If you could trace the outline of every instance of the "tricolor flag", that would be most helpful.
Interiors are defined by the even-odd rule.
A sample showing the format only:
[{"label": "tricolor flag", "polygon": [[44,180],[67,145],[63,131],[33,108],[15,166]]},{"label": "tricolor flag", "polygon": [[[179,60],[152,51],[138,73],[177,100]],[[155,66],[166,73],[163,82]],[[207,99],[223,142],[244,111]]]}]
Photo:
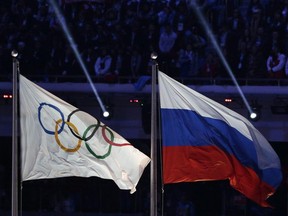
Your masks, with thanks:
[{"label": "tricolor flag", "polygon": [[95,176],[106,179],[111,179],[117,184],[120,189],[129,189],[132,194],[135,190],[136,186],[145,168],[151,159],[134,147],[122,137],[97,119],[71,105],[45,90],[20,74],[20,108],[21,142],[21,161],[22,181],[28,180],[74,176],[83,177]]},{"label": "tricolor flag", "polygon": [[266,199],[275,192],[282,179],[282,175],[279,158],[263,135],[246,119],[242,116],[220,104],[198,93],[169,77],[163,73],[159,72],[159,84],[162,125],[163,151],[163,180],[165,184],[169,183],[188,182],[229,179],[230,185],[255,202],[264,207],[269,206]]}]

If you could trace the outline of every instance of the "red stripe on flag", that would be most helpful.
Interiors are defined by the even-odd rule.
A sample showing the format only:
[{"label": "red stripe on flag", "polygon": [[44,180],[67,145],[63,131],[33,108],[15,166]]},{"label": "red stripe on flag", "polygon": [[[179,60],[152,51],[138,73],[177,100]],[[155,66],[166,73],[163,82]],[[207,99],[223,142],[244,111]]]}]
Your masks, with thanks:
[{"label": "red stripe on flag", "polygon": [[174,146],[166,147],[163,148],[163,180],[165,184],[183,182],[190,182],[214,180],[222,180],[229,179],[230,185],[237,190],[244,194],[244,195],[260,205],[264,207],[270,206],[265,200],[276,191],[273,188],[261,180],[253,169],[242,165],[234,156],[226,153],[216,146],[203,146],[199,147],[191,146]]}]

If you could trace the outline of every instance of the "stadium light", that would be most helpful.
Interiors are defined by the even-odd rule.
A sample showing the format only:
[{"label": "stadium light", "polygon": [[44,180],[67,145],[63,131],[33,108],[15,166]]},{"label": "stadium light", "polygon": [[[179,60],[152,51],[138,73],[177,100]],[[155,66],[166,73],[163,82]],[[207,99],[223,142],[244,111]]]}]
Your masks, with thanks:
[{"label": "stadium light", "polygon": [[107,120],[111,119],[113,115],[113,111],[111,106],[109,106],[105,105],[105,109],[102,113],[102,117]]},{"label": "stadium light", "polygon": [[251,112],[249,114],[249,119],[253,121],[258,121],[261,117],[261,107],[259,106],[255,106],[251,107]]}]

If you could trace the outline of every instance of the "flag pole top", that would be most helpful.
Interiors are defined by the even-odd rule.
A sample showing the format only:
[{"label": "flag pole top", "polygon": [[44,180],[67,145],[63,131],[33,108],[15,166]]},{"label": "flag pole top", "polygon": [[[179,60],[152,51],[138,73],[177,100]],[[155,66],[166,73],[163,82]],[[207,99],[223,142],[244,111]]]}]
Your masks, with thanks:
[{"label": "flag pole top", "polygon": [[152,52],[151,55],[151,59],[156,60],[158,58],[158,54],[156,52]]},{"label": "flag pole top", "polygon": [[15,49],[11,51],[11,55],[13,58],[17,58],[18,56],[18,54],[17,49],[16,51]]}]

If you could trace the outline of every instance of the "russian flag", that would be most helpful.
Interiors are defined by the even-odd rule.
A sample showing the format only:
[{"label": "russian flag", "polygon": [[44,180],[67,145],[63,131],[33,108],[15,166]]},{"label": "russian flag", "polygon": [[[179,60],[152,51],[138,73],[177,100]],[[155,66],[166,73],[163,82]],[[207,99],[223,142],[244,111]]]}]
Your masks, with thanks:
[{"label": "russian flag", "polygon": [[229,179],[230,185],[250,199],[264,207],[268,207],[267,198],[273,194],[282,181],[282,175],[280,161],[277,155],[269,143],[259,131],[245,118],[237,113],[193,90],[171,78],[159,71],[158,76],[162,125],[163,153],[163,178],[164,184],[182,182],[188,182]]}]

